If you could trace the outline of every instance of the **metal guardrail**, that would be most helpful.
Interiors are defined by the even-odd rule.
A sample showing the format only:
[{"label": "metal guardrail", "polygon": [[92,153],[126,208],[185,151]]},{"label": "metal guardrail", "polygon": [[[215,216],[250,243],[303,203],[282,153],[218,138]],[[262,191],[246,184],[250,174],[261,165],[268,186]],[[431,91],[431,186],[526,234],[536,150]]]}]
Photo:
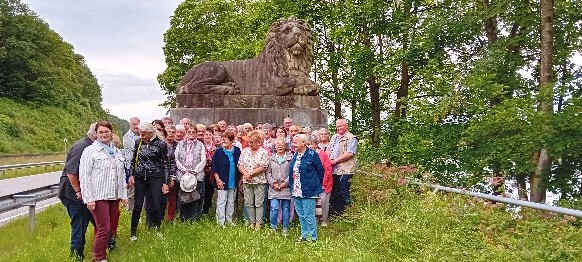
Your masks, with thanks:
[{"label": "metal guardrail", "polygon": [[487,199],[492,201],[515,205],[522,206],[545,211],[566,215],[582,218],[582,211],[560,207],[526,201],[510,198],[468,191],[455,188],[446,187],[434,184],[423,183],[415,181],[408,180],[408,183],[421,186],[425,186],[433,188],[435,193],[439,191],[443,191],[467,195],[479,198]]},{"label": "metal guardrail", "polygon": [[16,209],[17,209],[23,206],[29,206],[28,215],[28,225],[30,232],[34,231],[35,227],[35,223],[36,207],[37,202],[57,197],[58,193],[59,185],[52,185],[50,186],[32,191],[25,192],[5,197],[7,200],[2,201],[0,204],[0,213],[2,213]]},{"label": "metal guardrail", "polygon": [[0,176],[1,176],[5,175],[8,170],[15,170],[16,173],[18,169],[30,168],[35,167],[40,167],[44,166],[45,168],[49,166],[60,165],[64,165],[66,161],[50,161],[52,162],[48,162],[30,163],[24,164],[6,165],[0,166]]}]

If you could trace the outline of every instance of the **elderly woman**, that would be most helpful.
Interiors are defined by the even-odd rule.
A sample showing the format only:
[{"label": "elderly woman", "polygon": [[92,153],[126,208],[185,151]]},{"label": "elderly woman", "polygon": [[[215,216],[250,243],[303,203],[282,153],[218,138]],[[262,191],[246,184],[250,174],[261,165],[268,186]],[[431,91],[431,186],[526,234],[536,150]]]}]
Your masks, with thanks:
[{"label": "elderly woman", "polygon": [[179,124],[177,125],[176,126],[175,141],[179,142],[183,140],[185,138],[186,134],[186,130],[184,126]]},{"label": "elderly woman", "polygon": [[242,125],[240,125],[236,127],[236,140],[234,144],[234,145],[238,147],[242,150],[248,146],[248,143],[247,132],[244,126]]},{"label": "elderly woman", "polygon": [[177,196],[179,189],[179,183],[176,177],[177,173],[177,169],[175,159],[175,150],[178,144],[179,143],[175,140],[176,128],[174,125],[169,125],[165,127],[167,135],[165,140],[168,146],[168,157],[170,162],[171,170],[169,182],[168,187],[169,187],[169,191],[167,195],[167,221],[174,221],[177,207]]},{"label": "elderly woman", "polygon": [[252,131],[247,134],[249,146],[242,150],[238,166],[239,170],[243,176],[244,204],[248,214],[248,220],[250,227],[259,230],[263,223],[263,205],[265,198],[265,186],[267,182],[266,175],[266,171],[269,161],[268,153],[262,146],[262,135],[257,131]]},{"label": "elderly woman", "polygon": [[217,193],[217,199],[216,216],[217,222],[220,226],[224,227],[226,223],[233,225],[233,218],[234,206],[236,198],[236,188],[239,182],[241,175],[240,171],[236,168],[242,151],[237,147],[234,147],[233,143],[235,139],[234,133],[230,132],[224,132],[222,136],[222,147],[217,148],[214,153],[212,158],[211,171],[216,181]]},{"label": "elderly woman", "polygon": [[213,175],[211,172],[211,167],[212,157],[216,149],[216,146],[213,139],[213,132],[211,128],[206,128],[203,139],[203,143],[205,148],[206,156],[206,164],[204,168],[205,180],[205,193],[202,214],[208,214],[208,213],[212,206],[212,201],[214,194],[214,188],[215,180]]},{"label": "elderly woman", "polygon": [[206,164],[206,152],[203,143],[197,139],[198,137],[198,133],[196,127],[188,129],[186,139],[181,141],[176,147],[175,156],[177,171],[177,180],[182,182],[183,175],[189,174],[194,175],[197,181],[196,187],[196,191],[199,196],[190,198],[184,196],[188,195],[193,196],[196,194],[194,191],[188,192],[181,189],[179,196],[181,200],[180,205],[180,216],[182,221],[192,222],[195,220],[199,219],[202,212],[205,191],[204,176],[204,168]]},{"label": "elderly woman", "polygon": [[321,226],[325,228],[328,224],[327,222],[329,211],[329,204],[330,196],[333,184],[332,170],[332,166],[329,158],[327,154],[324,150],[318,148],[317,138],[310,136],[309,139],[309,143],[308,147],[317,152],[322,163],[324,170],[324,177],[322,183],[322,189],[323,191],[320,196],[321,206],[322,211],[321,216]]},{"label": "elderly woman", "polygon": [[131,163],[131,175],[128,181],[129,186],[135,186],[135,204],[131,220],[131,235],[130,240],[134,241],[137,240],[137,229],[145,197],[147,205],[151,207],[152,217],[152,221],[146,221],[147,227],[154,227],[159,231],[163,215],[161,205],[162,196],[168,192],[168,183],[171,171],[171,168],[168,156],[168,148],[166,142],[160,139],[156,134],[156,130],[152,124],[146,123],[140,123],[138,127],[140,134],[140,138],[136,143],[134,152]]},{"label": "elderly woman", "polygon": [[298,241],[305,241],[310,237],[311,241],[317,240],[316,218],[315,216],[316,200],[322,192],[322,183],[324,175],[324,169],[321,161],[317,153],[313,150],[307,147],[308,142],[308,137],[304,134],[298,134],[293,137],[293,141],[296,151],[290,164],[289,174],[289,184],[291,188],[292,195],[294,199],[295,209],[299,217],[301,229],[301,236]]},{"label": "elderly woman", "polygon": [[266,123],[262,125],[262,131],[264,135],[264,138],[263,147],[269,151],[270,153],[275,152],[275,140],[272,136],[271,138],[270,132],[272,128],[270,124],[268,123]]},{"label": "elderly woman", "polygon": [[318,145],[319,149],[324,150],[322,151],[327,151],[330,143],[330,138],[329,131],[325,128],[321,128],[320,130],[319,128],[318,135],[319,143]]},{"label": "elderly woman", "polygon": [[293,156],[287,152],[287,144],[283,138],[277,138],[274,142],[276,152],[271,156],[267,172],[267,181],[269,186],[268,195],[271,204],[270,207],[270,224],[272,229],[276,230],[279,212],[281,209],[282,217],[282,234],[287,237],[290,218],[290,213],[291,193],[289,185],[289,174],[290,162]]},{"label": "elderly woman", "polygon": [[111,228],[119,211],[119,200],[127,201],[127,194],[125,182],[124,158],[122,156],[121,151],[112,144],[112,125],[106,121],[101,121],[96,123],[97,140],[91,145],[84,149],[80,161],[79,173],[80,187],[83,194],[83,199],[94,218],[95,224],[95,232],[92,252],[95,261],[99,261],[106,260],[106,252],[111,231],[118,231]]}]

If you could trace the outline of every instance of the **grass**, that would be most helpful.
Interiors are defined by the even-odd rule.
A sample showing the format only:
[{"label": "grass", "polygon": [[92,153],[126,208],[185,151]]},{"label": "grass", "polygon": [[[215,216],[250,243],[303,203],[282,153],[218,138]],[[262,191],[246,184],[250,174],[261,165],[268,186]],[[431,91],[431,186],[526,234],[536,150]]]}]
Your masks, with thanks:
[{"label": "grass", "polygon": [[[118,249],[109,253],[108,261],[249,261],[412,261],[582,261],[582,248],[579,244],[582,239],[582,229],[579,221],[524,208],[519,219],[504,210],[504,206],[457,195],[439,194],[413,186],[399,186],[395,180],[378,178],[374,176],[357,175],[353,184],[354,204],[343,219],[332,222],[328,228],[318,228],[319,240],[315,243],[294,243],[299,234],[299,224],[293,224],[288,238],[272,233],[265,228],[257,233],[241,225],[224,229],[218,227],[210,216],[192,225],[179,223],[162,225],[163,238],[157,237],[154,231],[147,230],[141,225],[136,243],[129,241],[129,229],[130,217],[126,212],[122,212],[119,229]],[[0,229],[0,261],[68,261],[69,230],[67,217],[62,206],[58,205],[38,215],[37,232],[28,233],[25,219],[16,221]],[[87,233],[88,242],[85,253],[90,258],[92,233]]]}]

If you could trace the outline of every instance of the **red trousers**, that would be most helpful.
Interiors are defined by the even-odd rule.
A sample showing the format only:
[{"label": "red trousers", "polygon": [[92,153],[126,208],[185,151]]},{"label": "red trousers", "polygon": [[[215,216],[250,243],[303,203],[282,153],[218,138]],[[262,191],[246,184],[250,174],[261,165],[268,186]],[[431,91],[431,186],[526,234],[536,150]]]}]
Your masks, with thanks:
[{"label": "red trousers", "polygon": [[[95,222],[95,228],[93,248],[92,252],[93,256],[93,259],[98,261],[106,259],[106,255],[108,244],[109,235],[111,231],[111,227],[114,223],[118,223],[119,219],[119,200],[99,200],[95,201],[96,205],[95,209],[91,212],[94,218]],[[117,219],[117,222],[113,221]]]},{"label": "red trousers", "polygon": [[177,197],[180,186],[179,182],[175,181],[173,187],[170,188],[168,193],[167,196],[168,201],[167,202],[167,221],[174,221],[176,213],[177,205]]}]

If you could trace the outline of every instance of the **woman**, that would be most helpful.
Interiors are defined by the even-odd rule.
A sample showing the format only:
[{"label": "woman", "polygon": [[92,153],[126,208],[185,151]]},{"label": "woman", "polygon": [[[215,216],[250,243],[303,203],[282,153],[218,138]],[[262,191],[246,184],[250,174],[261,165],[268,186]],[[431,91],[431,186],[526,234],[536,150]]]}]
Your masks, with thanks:
[{"label": "woman", "polygon": [[144,201],[145,198],[150,209],[151,215],[151,220],[146,220],[147,227],[154,227],[159,231],[163,215],[161,206],[162,196],[168,192],[168,182],[171,171],[171,167],[168,157],[168,149],[167,144],[156,136],[156,130],[152,124],[143,122],[139,124],[140,139],[136,143],[135,148],[131,163],[131,175],[128,181],[129,186],[135,186],[135,204],[131,220],[131,235],[130,240],[134,241],[137,240],[137,230]]},{"label": "woman", "polygon": [[185,138],[186,134],[186,130],[184,126],[180,124],[179,123],[176,127],[175,140],[178,142],[182,141]]},{"label": "woman", "polygon": [[275,139],[271,137],[270,133],[271,127],[272,126],[268,123],[266,123],[262,125],[262,131],[264,135],[264,137],[263,148],[267,149],[269,153],[275,152]]},{"label": "woman", "polygon": [[248,220],[251,228],[258,230],[260,229],[263,223],[263,204],[265,196],[265,186],[267,182],[266,177],[266,169],[268,165],[269,159],[267,151],[262,146],[262,135],[257,131],[252,131],[247,134],[249,146],[242,150],[238,166],[238,168],[243,177],[244,203],[248,214]]},{"label": "woman", "polygon": [[234,206],[236,198],[236,190],[241,174],[237,167],[241,153],[241,151],[238,147],[234,147],[233,143],[235,139],[234,133],[230,132],[225,132],[222,136],[222,147],[217,148],[212,158],[211,171],[216,181],[217,193],[216,215],[217,223],[224,228],[225,222],[233,226],[233,218]]},{"label": "woman", "polygon": [[289,186],[289,172],[290,162],[293,156],[287,152],[287,145],[283,138],[277,138],[274,143],[276,151],[271,157],[267,171],[267,181],[269,185],[268,196],[271,204],[270,207],[270,224],[272,229],[276,230],[278,219],[278,215],[281,209],[282,217],[282,235],[287,237],[290,217],[291,192]]},{"label": "woman", "polygon": [[301,236],[297,242],[305,241],[310,237],[311,241],[317,241],[317,236],[315,210],[316,199],[323,192],[322,187],[322,182],[324,174],[323,166],[317,153],[311,149],[307,148],[308,140],[306,134],[298,134],[293,137],[293,141],[296,151],[290,164],[289,175],[289,181],[296,211],[299,217],[301,228]]},{"label": "woman", "polygon": [[193,127],[195,127],[197,134],[197,139],[202,142],[203,142],[206,129],[206,126],[205,126],[201,124],[197,124]]},{"label": "woman", "polygon": [[320,196],[321,206],[321,226],[326,228],[328,224],[329,204],[330,196],[333,184],[332,170],[332,166],[328,156],[324,151],[318,148],[317,138],[310,136],[309,139],[309,148],[317,152],[322,163],[324,170],[324,177],[322,183],[322,189],[323,191]]},{"label": "woman", "polygon": [[119,210],[119,201],[121,198],[125,204],[127,200],[127,193],[125,185],[125,172],[123,164],[125,161],[121,154],[121,151],[112,145],[112,125],[106,121],[101,121],[96,123],[97,140],[83,151],[80,161],[79,173],[80,187],[83,194],[83,199],[94,218],[95,222],[95,232],[92,252],[95,261],[101,261],[106,260],[106,253],[110,232],[118,230],[111,227]]},{"label": "woman", "polygon": [[204,135],[203,142],[205,148],[206,154],[206,164],[204,168],[205,180],[205,193],[202,214],[207,214],[212,206],[212,201],[214,194],[214,189],[215,179],[212,173],[211,174],[211,169],[212,157],[216,149],[216,146],[213,140],[213,132],[211,128],[207,128]]},{"label": "woman", "polygon": [[152,121],[152,125],[154,126],[156,130],[156,134],[161,140],[165,140],[165,138],[167,135],[167,133],[165,129],[165,126],[162,120],[159,120],[157,119]]},{"label": "woman", "polygon": [[244,125],[240,125],[236,127],[236,140],[234,145],[238,147],[242,150],[246,148],[248,145],[247,131],[246,130]]},{"label": "woman", "polygon": [[[186,202],[182,201],[180,203],[180,216],[182,221],[187,221],[191,223],[195,220],[199,219],[202,212],[204,197],[205,186],[204,181],[204,167],[206,164],[206,154],[203,143],[198,140],[198,133],[196,128],[190,128],[187,132],[187,137],[176,146],[175,157],[177,169],[177,180],[180,181],[185,174],[190,174],[195,176],[197,181],[196,186],[196,192],[187,192],[182,189],[179,191],[180,199],[190,199]],[[196,194],[200,196],[189,198],[185,197],[186,194],[192,196]]]},{"label": "woman", "polygon": [[320,128],[318,132],[319,143],[318,145],[319,149],[324,150],[322,151],[327,151],[328,147],[330,143],[330,139],[329,132],[326,128]]},{"label": "woman", "polygon": [[178,143],[175,139],[176,129],[174,125],[170,125],[165,128],[167,135],[165,140],[168,146],[168,157],[170,162],[171,170],[169,182],[168,186],[169,190],[167,197],[167,221],[174,221],[177,207],[177,196],[179,189],[179,183],[176,176],[177,174],[177,169],[175,159],[175,150],[178,144]]}]

